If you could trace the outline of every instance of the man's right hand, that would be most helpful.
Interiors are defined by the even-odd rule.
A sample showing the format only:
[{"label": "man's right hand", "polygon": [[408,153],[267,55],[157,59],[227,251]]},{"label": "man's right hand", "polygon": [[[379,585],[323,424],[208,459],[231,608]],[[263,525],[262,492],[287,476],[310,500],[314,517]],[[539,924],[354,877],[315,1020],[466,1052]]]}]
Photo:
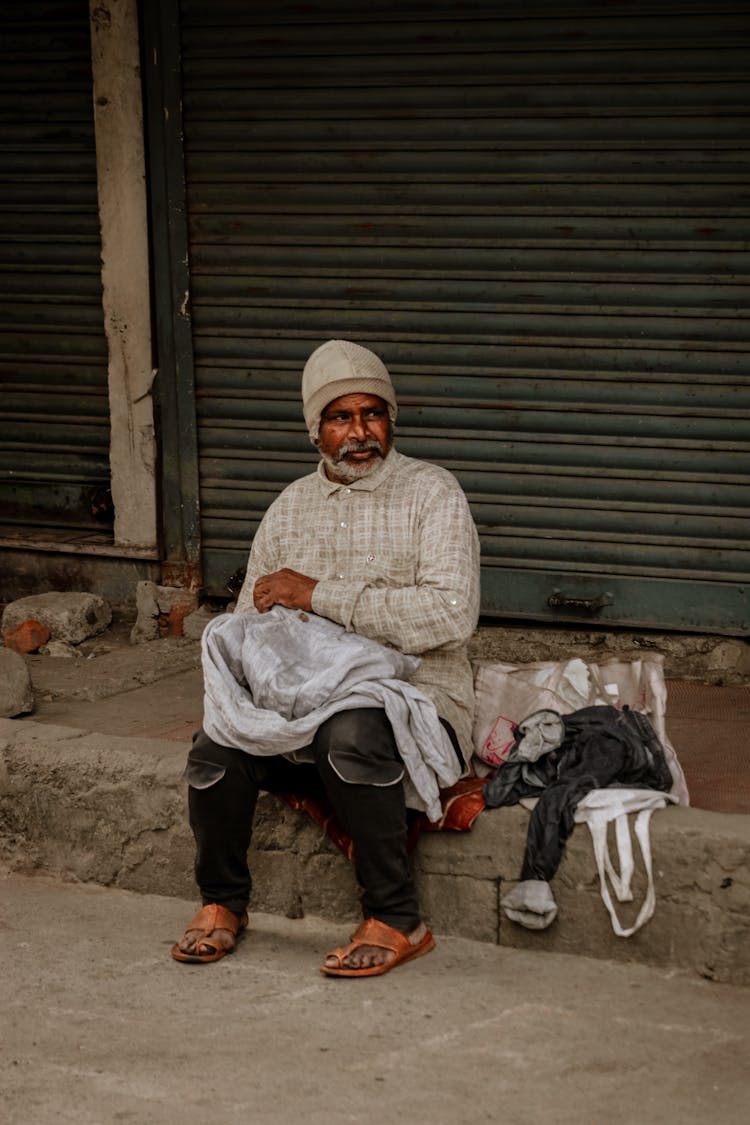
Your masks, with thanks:
[{"label": "man's right hand", "polygon": [[290,608],[312,612],[312,593],[318,581],[286,567],[270,574],[262,576],[256,580],[253,590],[253,599],[255,607],[260,613],[267,612],[275,603]]}]

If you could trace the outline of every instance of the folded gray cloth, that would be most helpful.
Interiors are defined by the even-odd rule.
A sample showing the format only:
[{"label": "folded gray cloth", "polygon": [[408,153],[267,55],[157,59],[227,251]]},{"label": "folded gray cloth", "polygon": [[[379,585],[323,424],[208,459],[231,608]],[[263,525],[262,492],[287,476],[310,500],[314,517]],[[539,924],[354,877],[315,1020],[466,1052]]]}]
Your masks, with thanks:
[{"label": "folded gray cloth", "polygon": [[202,637],[204,685],[204,730],[215,742],[257,755],[284,754],[296,760],[311,760],[306,752],[319,725],[336,712],[352,708],[384,707],[407,773],[404,782],[407,805],[425,811],[432,822],[442,815],[439,790],[457,782],[461,771],[458,759],[433,703],[407,679],[419,667],[419,658],[401,653],[318,616],[276,606],[267,613],[245,612],[218,616],[208,623]]},{"label": "folded gray cloth", "polygon": [[555,919],[558,909],[548,882],[541,880],[526,880],[519,883],[506,895],[501,900],[501,906],[509,919],[527,928],[539,930],[547,928]]}]

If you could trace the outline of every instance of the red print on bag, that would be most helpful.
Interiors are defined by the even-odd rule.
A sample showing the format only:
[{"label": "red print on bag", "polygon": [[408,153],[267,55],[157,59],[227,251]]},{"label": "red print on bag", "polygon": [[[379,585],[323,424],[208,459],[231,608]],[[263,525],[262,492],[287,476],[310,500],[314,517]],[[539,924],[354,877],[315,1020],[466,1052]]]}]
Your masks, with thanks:
[{"label": "red print on bag", "polygon": [[499,766],[505,762],[515,741],[515,729],[516,725],[514,721],[504,716],[498,716],[495,721],[482,747],[481,757],[488,764]]}]

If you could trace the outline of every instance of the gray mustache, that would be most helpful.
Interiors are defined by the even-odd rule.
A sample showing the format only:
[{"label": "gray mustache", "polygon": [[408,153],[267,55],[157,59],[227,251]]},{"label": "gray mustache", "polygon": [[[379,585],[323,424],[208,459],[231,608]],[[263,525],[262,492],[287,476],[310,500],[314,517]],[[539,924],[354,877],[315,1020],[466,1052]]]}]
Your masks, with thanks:
[{"label": "gray mustache", "polygon": [[350,453],[362,452],[372,450],[379,452],[382,457],[383,451],[382,443],[376,439],[369,439],[362,442],[349,442],[341,446],[335,459],[337,463]]}]

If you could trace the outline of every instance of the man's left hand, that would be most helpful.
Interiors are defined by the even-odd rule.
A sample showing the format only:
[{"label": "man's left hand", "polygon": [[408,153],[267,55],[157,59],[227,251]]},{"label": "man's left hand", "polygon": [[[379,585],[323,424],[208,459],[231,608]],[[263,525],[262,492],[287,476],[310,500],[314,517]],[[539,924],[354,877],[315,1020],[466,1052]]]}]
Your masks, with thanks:
[{"label": "man's left hand", "polygon": [[261,613],[266,612],[276,604],[291,608],[312,611],[312,593],[318,581],[288,568],[283,569],[261,577],[256,580],[253,591],[253,599],[255,607]]}]

